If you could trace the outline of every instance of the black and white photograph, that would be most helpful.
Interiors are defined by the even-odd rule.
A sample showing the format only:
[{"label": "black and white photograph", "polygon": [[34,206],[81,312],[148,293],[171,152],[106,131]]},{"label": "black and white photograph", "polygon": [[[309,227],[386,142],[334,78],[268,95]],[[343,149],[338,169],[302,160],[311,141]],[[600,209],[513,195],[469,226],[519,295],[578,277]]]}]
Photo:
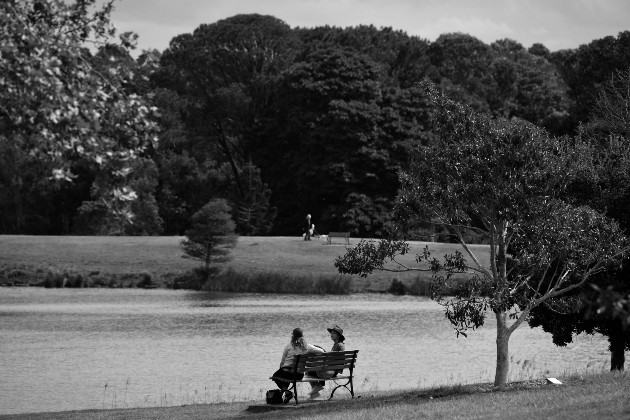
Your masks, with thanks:
[{"label": "black and white photograph", "polygon": [[0,419],[31,420],[200,419],[630,419],[630,377],[624,366],[630,354],[630,1],[618,0],[0,0]]}]

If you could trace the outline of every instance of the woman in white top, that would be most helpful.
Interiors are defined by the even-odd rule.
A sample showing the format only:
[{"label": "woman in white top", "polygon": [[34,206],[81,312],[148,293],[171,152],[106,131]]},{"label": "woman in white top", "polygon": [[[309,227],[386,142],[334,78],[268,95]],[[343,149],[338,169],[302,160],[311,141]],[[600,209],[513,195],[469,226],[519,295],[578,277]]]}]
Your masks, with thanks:
[{"label": "woman in white top", "polygon": [[[286,389],[290,386],[290,381],[303,379],[304,374],[294,372],[293,365],[295,356],[302,354],[309,353],[322,354],[324,350],[307,343],[303,337],[303,330],[296,327],[293,331],[290,343],[285,346],[280,364],[280,369],[275,372],[272,377],[274,381],[281,390],[285,391],[284,402],[288,402],[294,395]],[[285,379],[286,381],[279,380],[275,378]]]}]

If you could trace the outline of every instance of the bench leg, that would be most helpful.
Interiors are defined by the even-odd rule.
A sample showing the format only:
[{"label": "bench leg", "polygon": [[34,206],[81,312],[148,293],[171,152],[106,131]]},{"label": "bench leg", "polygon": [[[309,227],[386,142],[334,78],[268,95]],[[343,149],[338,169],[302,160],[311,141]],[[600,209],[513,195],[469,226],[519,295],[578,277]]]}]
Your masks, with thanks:
[{"label": "bench leg", "polygon": [[[354,398],[353,385],[352,381],[352,377],[351,376],[345,384],[339,384],[334,380],[333,379],[334,382],[337,386],[333,389],[329,398],[329,400],[333,398],[335,391],[339,388],[343,387],[347,389],[351,394],[352,398]],[[348,388],[348,385],[350,385],[350,388]]]}]

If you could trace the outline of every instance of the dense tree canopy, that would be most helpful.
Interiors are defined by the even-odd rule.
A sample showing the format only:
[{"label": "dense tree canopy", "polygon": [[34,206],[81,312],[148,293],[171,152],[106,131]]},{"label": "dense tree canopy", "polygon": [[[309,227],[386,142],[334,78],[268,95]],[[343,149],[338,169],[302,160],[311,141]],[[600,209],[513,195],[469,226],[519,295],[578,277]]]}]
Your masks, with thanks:
[{"label": "dense tree canopy", "polygon": [[[93,0],[39,2],[38,0],[2,2],[1,98],[0,115],[0,232],[26,233],[184,234],[192,215],[213,198],[228,199],[239,234],[299,234],[303,215],[311,212],[320,232],[341,229],[363,236],[387,235],[398,184],[397,171],[408,168],[407,146],[432,145],[438,140],[430,119],[432,106],[417,85],[425,76],[461,102],[492,115],[525,120],[559,134],[574,132],[578,123],[587,121],[592,92],[614,72],[629,67],[627,33],[594,41],[575,50],[551,52],[543,45],[523,46],[508,38],[487,44],[467,34],[443,34],[434,43],[393,29],[370,26],[293,28],[275,17],[253,14],[232,16],[176,36],[165,51],[144,51],[134,60],[129,54],[135,36],[123,33],[114,43],[115,31],[110,22],[111,4],[98,11]],[[155,133],[161,140],[156,148]]]}]

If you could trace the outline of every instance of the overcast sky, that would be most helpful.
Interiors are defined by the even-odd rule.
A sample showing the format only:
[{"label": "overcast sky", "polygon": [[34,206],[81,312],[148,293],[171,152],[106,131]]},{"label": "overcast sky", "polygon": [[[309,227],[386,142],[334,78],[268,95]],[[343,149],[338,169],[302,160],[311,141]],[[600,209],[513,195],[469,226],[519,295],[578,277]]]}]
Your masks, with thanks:
[{"label": "overcast sky", "polygon": [[537,42],[543,44],[552,51],[569,48],[576,48],[593,40],[611,35],[616,37],[620,31],[630,30],[630,0],[116,0],[113,20],[119,32],[134,31],[139,35],[138,51],[155,48],[163,52],[175,35],[190,33],[202,23],[210,23],[239,14],[255,13],[273,16],[282,20],[291,27],[313,27],[326,25],[342,27],[371,24],[378,28],[389,27],[433,42],[442,33],[461,32],[473,35],[488,44],[503,38],[510,38],[528,47]]}]

